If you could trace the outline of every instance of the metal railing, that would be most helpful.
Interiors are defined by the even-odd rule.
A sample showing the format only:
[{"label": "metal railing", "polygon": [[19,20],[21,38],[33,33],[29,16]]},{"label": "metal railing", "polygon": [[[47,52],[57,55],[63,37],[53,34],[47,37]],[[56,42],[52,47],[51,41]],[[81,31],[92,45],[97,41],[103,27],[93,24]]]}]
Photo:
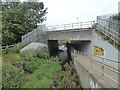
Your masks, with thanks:
[{"label": "metal railing", "polygon": [[[114,78],[109,76],[111,75],[107,75],[104,71],[105,67],[106,68],[111,71],[117,74],[120,74],[119,70],[113,68],[105,64],[104,65],[104,60],[106,60],[117,63],[120,63],[119,61],[117,61],[105,58],[101,57],[98,58],[102,58],[103,61],[101,62],[98,61],[93,59],[93,55],[88,55],[87,53],[74,50],[74,54],[78,53],[76,54],[79,55],[84,55],[88,57],[89,59],[90,57],[90,61],[91,63],[90,64],[91,68],[92,68],[102,74],[102,77],[104,75],[109,79],[113,81],[115,83],[120,86],[120,83],[117,81],[113,79]],[[102,71],[101,71],[97,69],[95,69],[97,68],[93,66],[93,63],[95,63],[101,66],[102,67]],[[98,57],[98,56],[97,55],[97,57]]]},{"label": "metal railing", "polygon": [[[108,61],[112,63],[116,63],[119,64],[120,62],[119,60],[115,60],[107,58],[94,55],[91,55],[84,52],[76,51],[74,51],[81,55],[85,55],[85,56],[89,57],[89,58],[101,63],[105,64],[110,67],[117,70],[118,69],[106,64],[105,61]],[[102,61],[95,60],[95,58],[94,57],[102,59],[100,60]]]},{"label": "metal railing", "polygon": [[24,45],[32,41],[34,41],[46,32],[46,25],[42,25],[40,26],[36,29],[35,29],[32,31],[22,36],[22,42],[20,42]]},{"label": "metal railing", "polygon": [[95,21],[85,21],[87,22],[83,22],[73,23],[68,24],[58,25],[48,26],[47,29],[48,27],[48,31],[53,31],[66,30],[77,29],[88,28],[92,28],[92,25],[94,25]]},{"label": "metal railing", "polygon": [[111,14],[109,15],[97,16],[97,30],[101,31],[103,33],[107,36],[109,37],[117,43],[120,44],[120,32],[119,34],[120,30],[120,20],[114,20],[112,17],[118,14]]}]

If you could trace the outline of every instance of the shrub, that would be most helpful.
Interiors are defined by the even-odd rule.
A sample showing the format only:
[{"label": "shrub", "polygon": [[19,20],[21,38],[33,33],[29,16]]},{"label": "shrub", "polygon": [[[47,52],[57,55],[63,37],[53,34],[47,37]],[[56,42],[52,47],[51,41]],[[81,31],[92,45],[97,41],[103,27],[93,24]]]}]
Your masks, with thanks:
[{"label": "shrub", "polygon": [[58,74],[62,72],[61,69],[60,64],[59,66],[59,61],[57,60],[52,61],[54,60],[42,60],[38,61],[40,62],[38,69],[35,70],[34,73],[32,73],[30,77],[32,79],[25,83],[26,84],[22,87],[27,88],[49,88],[52,83],[53,79],[55,74]]},{"label": "shrub", "polygon": [[44,47],[45,48],[41,48],[36,51],[36,56],[39,58],[49,59],[48,48]]},{"label": "shrub", "polygon": [[24,67],[24,71],[28,73],[33,73],[35,70],[39,68],[39,66],[40,66],[45,62],[42,60],[37,61],[39,60],[36,61],[26,62]]},{"label": "shrub", "polygon": [[3,64],[3,68],[2,77],[3,75],[2,80],[2,87],[5,88],[17,88],[22,87],[22,86],[25,82],[27,80],[26,75],[25,76],[23,72],[22,74],[22,70],[19,69],[8,63],[4,65]]},{"label": "shrub", "polygon": [[22,62],[23,61],[22,57],[17,53],[9,52],[8,53],[3,55],[3,62],[7,62],[6,63],[8,62],[11,63],[15,63]]}]

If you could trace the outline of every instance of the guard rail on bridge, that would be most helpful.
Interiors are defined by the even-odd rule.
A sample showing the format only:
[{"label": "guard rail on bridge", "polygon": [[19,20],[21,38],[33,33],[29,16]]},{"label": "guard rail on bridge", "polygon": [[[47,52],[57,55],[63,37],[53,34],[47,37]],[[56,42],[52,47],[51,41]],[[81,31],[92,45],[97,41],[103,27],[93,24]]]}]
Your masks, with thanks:
[{"label": "guard rail on bridge", "polygon": [[116,43],[120,44],[120,20],[115,20],[112,18],[118,14],[108,14],[110,15],[97,16],[97,28],[96,26],[97,30],[99,30],[100,31],[110,38]]},{"label": "guard rail on bridge", "polygon": [[[118,75],[120,75],[120,74],[119,70],[116,69],[112,67],[107,65],[104,63],[106,60],[110,62],[119,64],[120,62],[118,61],[113,60],[101,57],[98,57],[102,59],[102,62],[96,60],[92,57],[96,57],[92,55],[89,55],[84,52],[76,51],[75,49],[74,54],[75,55],[80,56],[79,58],[78,57],[79,60],[77,61],[81,62],[82,65],[83,64],[83,66],[87,68],[87,69],[91,68],[96,74],[99,73],[97,77],[99,77],[104,80],[111,86],[112,84],[112,87],[117,88],[118,88],[118,85],[120,88],[120,82],[119,84],[118,77],[119,79]],[[85,59],[83,60],[89,63],[83,63],[82,62],[81,60],[81,55],[85,56],[89,58],[89,60],[85,60]]]},{"label": "guard rail on bridge", "polygon": [[72,23],[68,24],[58,25],[48,26],[47,29],[48,27],[48,31],[53,31],[66,30],[72,30],[86,28],[92,28],[92,25],[96,24],[95,23],[95,21],[87,21],[85,22]]}]

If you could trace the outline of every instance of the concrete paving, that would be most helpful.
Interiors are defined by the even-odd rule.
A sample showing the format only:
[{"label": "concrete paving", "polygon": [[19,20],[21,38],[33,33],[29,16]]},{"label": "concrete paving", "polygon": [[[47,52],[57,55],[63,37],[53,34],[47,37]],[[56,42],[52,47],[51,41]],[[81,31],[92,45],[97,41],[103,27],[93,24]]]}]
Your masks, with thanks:
[{"label": "concrete paving", "polygon": [[29,44],[20,50],[20,52],[24,51],[25,50],[33,49],[37,49],[39,47],[44,47],[48,46],[42,43],[33,42]]}]

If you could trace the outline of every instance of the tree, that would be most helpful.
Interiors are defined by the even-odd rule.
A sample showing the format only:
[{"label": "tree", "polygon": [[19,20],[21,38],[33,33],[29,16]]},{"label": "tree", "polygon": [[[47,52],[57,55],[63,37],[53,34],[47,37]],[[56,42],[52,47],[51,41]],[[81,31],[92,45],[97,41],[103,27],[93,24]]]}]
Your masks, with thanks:
[{"label": "tree", "polygon": [[12,0],[9,0],[9,3],[8,0],[4,0],[6,1],[2,2],[2,10],[6,10],[11,9],[17,7],[20,3],[20,1],[19,0],[16,2],[12,2]]},{"label": "tree", "polygon": [[43,2],[22,2],[24,3],[18,2],[2,2],[2,8],[3,6],[2,13],[2,34],[3,38],[2,36],[3,43],[1,44],[5,45],[9,45],[17,43],[21,41],[21,36],[27,33],[36,28],[37,28],[37,24],[40,23],[42,23],[45,19],[46,21],[46,17],[45,16],[47,12],[47,8],[44,8],[44,6]]},{"label": "tree", "polygon": [[120,20],[120,12],[118,15],[112,16],[112,19],[116,20]]},{"label": "tree", "polygon": [[47,8],[44,9],[44,5],[42,1],[41,3],[35,2],[25,2],[19,7],[23,7],[22,10],[23,11],[27,13],[28,17],[27,16],[29,23],[29,24],[31,27],[32,28],[37,28],[37,24],[40,23],[41,23],[45,20],[46,20],[45,14],[46,16],[47,12]]}]

